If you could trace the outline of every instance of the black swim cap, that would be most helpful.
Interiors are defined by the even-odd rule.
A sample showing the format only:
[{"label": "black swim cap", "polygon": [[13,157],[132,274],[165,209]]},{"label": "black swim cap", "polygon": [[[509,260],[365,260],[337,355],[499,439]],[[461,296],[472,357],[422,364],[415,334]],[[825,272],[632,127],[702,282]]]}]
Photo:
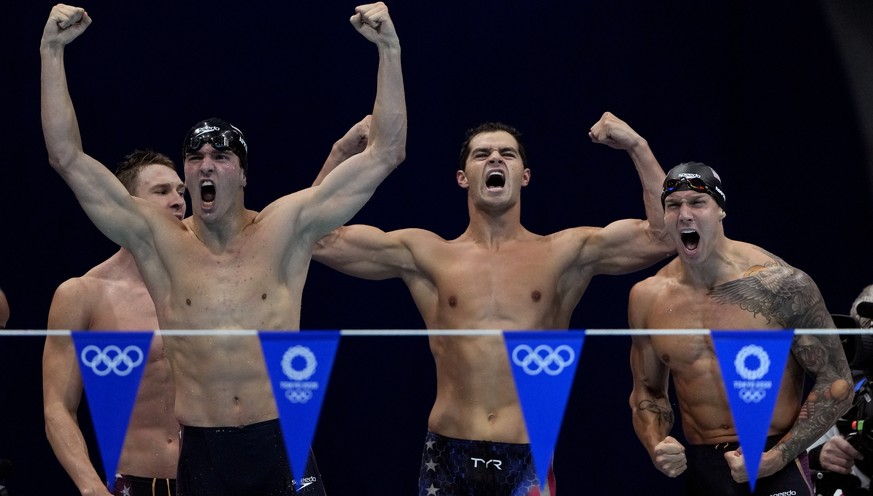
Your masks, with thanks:
[{"label": "black swim cap", "polygon": [[664,181],[661,199],[663,208],[666,197],[676,191],[691,190],[708,194],[713,197],[721,208],[725,209],[726,196],[721,187],[721,180],[715,170],[705,164],[698,162],[686,162],[676,166],[668,172]]},{"label": "black swim cap", "polygon": [[187,132],[183,145],[183,157],[200,149],[204,144],[208,143],[218,150],[232,150],[240,159],[241,168],[247,171],[247,145],[242,133],[238,128],[219,118],[209,118],[196,124]]}]

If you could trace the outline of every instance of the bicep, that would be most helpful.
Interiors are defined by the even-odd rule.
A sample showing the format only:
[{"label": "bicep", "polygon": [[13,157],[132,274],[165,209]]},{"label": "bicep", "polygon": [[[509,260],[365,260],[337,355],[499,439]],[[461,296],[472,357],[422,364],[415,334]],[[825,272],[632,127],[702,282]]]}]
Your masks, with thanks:
[{"label": "bicep", "polygon": [[353,225],[338,228],[322,238],[314,246],[313,259],[349,275],[369,279],[382,279],[401,277],[403,273],[415,267],[414,259],[401,231],[387,233],[375,227],[362,225]]},{"label": "bicep", "polygon": [[130,194],[113,173],[99,162],[84,153],[74,161],[76,165],[59,170],[60,174],[70,187],[88,217],[106,236],[119,245],[128,246],[142,233],[148,230],[139,202]]},{"label": "bicep", "polygon": [[82,388],[82,381],[76,357],[75,347],[70,336],[47,336],[45,343],[42,363],[43,373],[43,391],[44,407],[48,413],[59,408],[69,412],[74,416],[81,400]]},{"label": "bicep", "polygon": [[617,275],[632,272],[646,268],[668,256],[672,251],[667,239],[657,237],[647,221],[634,219],[623,219],[612,223],[602,228],[590,228],[580,251],[580,262],[590,264],[593,268],[595,274],[606,274]]},{"label": "bicep", "polygon": [[630,357],[630,362],[633,378],[635,391],[638,389],[646,391],[657,391],[655,392],[666,394],[668,382],[668,374],[667,369],[658,357],[651,340],[651,336],[633,336],[632,341]]},{"label": "bicep", "polygon": [[360,210],[373,194],[378,186],[392,169],[368,148],[361,153],[350,157],[324,178],[319,186],[311,188],[311,198],[301,206],[301,229],[312,231],[315,237],[319,237],[346,223]]}]

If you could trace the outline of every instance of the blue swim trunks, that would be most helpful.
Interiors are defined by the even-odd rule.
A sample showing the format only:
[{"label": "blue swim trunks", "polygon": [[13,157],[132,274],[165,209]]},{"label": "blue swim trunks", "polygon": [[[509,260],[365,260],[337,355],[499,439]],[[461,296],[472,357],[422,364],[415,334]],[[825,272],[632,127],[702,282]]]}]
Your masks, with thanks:
[{"label": "blue swim trunks", "polygon": [[[515,444],[455,439],[428,432],[423,453],[419,481],[418,496],[541,496],[529,444]],[[555,478],[549,466],[548,483],[550,496],[555,496]]]},{"label": "blue swim trunks", "polygon": [[113,496],[174,496],[176,493],[176,483],[175,479],[151,478],[141,477],[123,474],[116,474],[114,485]]}]

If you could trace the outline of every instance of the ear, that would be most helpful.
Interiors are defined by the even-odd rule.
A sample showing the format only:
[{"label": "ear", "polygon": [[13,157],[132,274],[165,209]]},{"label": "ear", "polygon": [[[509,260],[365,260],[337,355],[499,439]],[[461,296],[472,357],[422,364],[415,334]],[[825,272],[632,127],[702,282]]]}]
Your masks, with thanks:
[{"label": "ear", "polygon": [[530,169],[526,168],[523,170],[522,183],[521,182],[522,187],[524,187],[528,185],[530,181],[531,177],[531,173]]},{"label": "ear", "polygon": [[243,187],[245,187],[247,184],[247,175],[245,169],[241,169],[242,180],[241,182]]},{"label": "ear", "polygon": [[468,181],[466,177],[465,172],[462,170],[458,170],[456,173],[456,180],[458,184],[461,188],[466,189],[469,187]]},{"label": "ear", "polygon": [[724,219],[726,217],[726,213],[725,210],[721,209],[720,212],[720,219]]}]

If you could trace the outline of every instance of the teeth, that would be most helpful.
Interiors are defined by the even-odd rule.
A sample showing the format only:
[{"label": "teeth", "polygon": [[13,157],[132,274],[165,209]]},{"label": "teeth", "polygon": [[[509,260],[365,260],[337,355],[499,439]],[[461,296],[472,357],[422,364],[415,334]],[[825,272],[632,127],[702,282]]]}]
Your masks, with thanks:
[{"label": "teeth", "polygon": [[689,234],[696,233],[696,230],[690,229],[680,230],[681,235],[682,234]]},{"label": "teeth", "polygon": [[496,176],[503,177],[503,175],[502,171],[490,171],[488,175],[489,178],[492,177]]},{"label": "teeth", "polygon": [[201,186],[212,186],[214,185],[212,181],[210,180],[203,180],[205,181],[201,182]]}]

